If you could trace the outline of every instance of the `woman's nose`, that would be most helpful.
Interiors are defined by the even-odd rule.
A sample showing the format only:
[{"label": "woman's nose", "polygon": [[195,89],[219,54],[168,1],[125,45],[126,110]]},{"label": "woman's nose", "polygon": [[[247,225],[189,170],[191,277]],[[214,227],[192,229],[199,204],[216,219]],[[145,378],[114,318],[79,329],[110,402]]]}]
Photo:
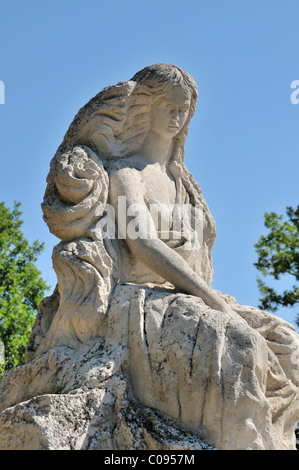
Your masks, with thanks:
[{"label": "woman's nose", "polygon": [[179,117],[179,109],[175,109],[172,111],[171,118],[172,119],[174,119],[172,120],[178,121]]}]

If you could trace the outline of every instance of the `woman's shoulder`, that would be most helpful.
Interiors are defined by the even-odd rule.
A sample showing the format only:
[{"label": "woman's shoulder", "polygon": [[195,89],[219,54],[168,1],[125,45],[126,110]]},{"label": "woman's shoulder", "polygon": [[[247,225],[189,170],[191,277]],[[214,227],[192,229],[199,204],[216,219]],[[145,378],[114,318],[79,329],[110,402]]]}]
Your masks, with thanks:
[{"label": "woman's shoulder", "polygon": [[107,167],[109,178],[110,196],[115,196],[124,195],[129,196],[138,193],[142,195],[144,191],[142,175],[140,170],[132,159],[126,158],[119,158],[111,161]]}]

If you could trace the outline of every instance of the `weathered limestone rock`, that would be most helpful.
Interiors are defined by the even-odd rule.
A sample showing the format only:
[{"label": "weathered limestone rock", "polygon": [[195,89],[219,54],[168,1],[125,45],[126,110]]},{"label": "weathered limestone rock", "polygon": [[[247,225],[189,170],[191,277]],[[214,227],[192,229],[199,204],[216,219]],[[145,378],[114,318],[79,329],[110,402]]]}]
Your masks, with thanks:
[{"label": "weathered limestone rock", "polygon": [[45,394],[8,408],[1,414],[0,423],[0,448],[8,450],[24,449],[29,450],[150,450],[180,450],[209,450],[213,448],[193,435],[176,427],[175,423],[159,414],[153,410],[145,408],[130,399],[126,394],[126,384],[120,373],[102,386],[98,386],[89,391],[78,389],[71,393],[57,394]]},{"label": "weathered limestone rock", "polygon": [[5,409],[0,416],[0,449],[13,450],[17,449],[40,450],[112,450],[117,449],[128,450],[167,449],[208,450],[213,448],[193,434],[178,427],[174,421],[151,409],[146,408],[136,401],[121,370],[127,351],[116,343],[110,344],[99,338],[91,345],[83,347],[76,352],[66,347],[56,347],[14,372],[6,375],[1,386],[7,393],[1,393],[1,409]]},{"label": "weathered limestone rock", "polygon": [[27,350],[27,364],[5,375],[0,387],[0,449],[202,449],[262,450],[295,449],[294,427],[299,420],[299,364],[295,352],[299,346],[299,338],[293,327],[279,318],[252,307],[239,305],[236,300],[211,288],[213,271],[211,251],[215,238],[215,224],[199,187],[184,165],[184,146],[190,121],[196,107],[197,89],[193,79],[181,69],[163,63],[144,69],[128,81],[106,88],[78,112],[52,162],[43,204],[44,217],[52,233],[62,240],[53,250],[53,263],[58,283],[53,295],[42,300]]}]

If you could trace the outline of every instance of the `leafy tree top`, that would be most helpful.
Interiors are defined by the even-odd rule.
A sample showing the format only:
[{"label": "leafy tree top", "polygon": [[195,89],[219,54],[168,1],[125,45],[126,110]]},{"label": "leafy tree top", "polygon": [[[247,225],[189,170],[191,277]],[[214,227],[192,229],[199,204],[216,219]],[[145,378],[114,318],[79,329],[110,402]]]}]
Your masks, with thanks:
[{"label": "leafy tree top", "polygon": [[287,220],[281,215],[277,215],[275,212],[265,213],[265,226],[268,230],[268,234],[260,237],[258,243],[254,245],[258,256],[258,261],[254,264],[259,271],[265,276],[272,276],[275,280],[279,280],[281,276],[288,274],[294,278],[295,284],[289,289],[279,294],[274,288],[268,287],[258,276],[258,284],[261,295],[260,299],[261,303],[260,307],[275,312],[279,306],[286,307],[292,307],[299,302],[299,286],[298,288],[299,275],[299,205],[297,208],[287,207],[286,210]]}]

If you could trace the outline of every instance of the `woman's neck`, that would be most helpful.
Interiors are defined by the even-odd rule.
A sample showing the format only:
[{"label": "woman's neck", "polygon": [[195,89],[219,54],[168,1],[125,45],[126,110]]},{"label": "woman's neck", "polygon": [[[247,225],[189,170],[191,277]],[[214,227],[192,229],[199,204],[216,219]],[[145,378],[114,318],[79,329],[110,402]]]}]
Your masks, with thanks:
[{"label": "woman's neck", "polygon": [[158,163],[162,169],[166,169],[166,167],[171,156],[172,151],[173,147],[173,139],[166,139],[160,135],[159,135],[151,130],[148,134],[141,150],[141,154],[151,163]]}]

